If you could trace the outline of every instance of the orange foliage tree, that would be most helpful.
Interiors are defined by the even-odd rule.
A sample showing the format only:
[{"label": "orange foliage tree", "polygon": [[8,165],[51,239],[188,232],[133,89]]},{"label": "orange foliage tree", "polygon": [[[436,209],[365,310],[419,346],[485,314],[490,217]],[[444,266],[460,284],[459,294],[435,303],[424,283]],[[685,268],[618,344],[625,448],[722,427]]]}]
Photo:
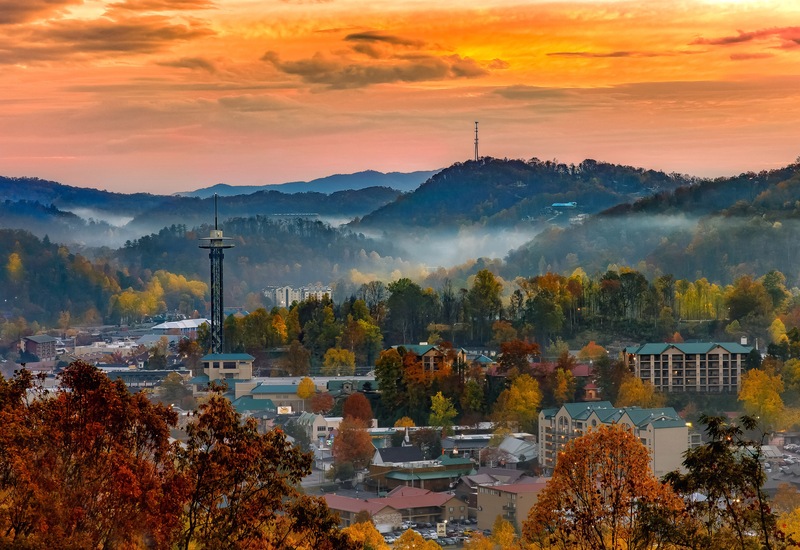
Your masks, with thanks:
[{"label": "orange foliage tree", "polygon": [[361,420],[369,425],[373,417],[373,414],[371,406],[367,398],[361,392],[356,392],[347,397],[343,405],[343,418],[352,418]]},{"label": "orange foliage tree", "polygon": [[647,450],[633,434],[619,426],[602,426],[597,430],[569,442],[559,456],[552,478],[540,495],[523,526],[523,535],[527,540],[548,547],[600,550],[624,548],[632,550],[653,548],[663,534],[662,530],[654,527],[650,520],[657,517],[662,522],[682,514],[683,502],[670,487],[658,481],[649,470],[649,456]]},{"label": "orange foliage tree", "polygon": [[[0,511],[0,545],[7,547],[97,548],[135,547],[147,538],[157,546],[166,546],[180,521],[185,485],[174,466],[172,446],[169,441],[169,426],[177,421],[176,414],[160,404],[152,404],[143,393],[130,394],[122,381],[113,382],[94,366],[76,361],[61,374],[61,389],[47,396],[28,371],[22,370],[11,380],[0,379],[0,488],[4,499]],[[39,391],[41,396],[30,398],[34,391]]]},{"label": "orange foliage tree", "polygon": [[334,439],[333,448],[333,452],[337,465],[344,462],[352,463],[355,468],[363,468],[368,464],[374,453],[374,447],[372,443],[371,437],[366,430],[366,425],[362,420],[350,417],[346,417],[340,424],[338,430],[338,434]]},{"label": "orange foliage tree", "polygon": [[121,381],[113,382],[93,365],[75,361],[60,376],[61,387],[46,393],[28,371],[22,370],[9,381],[0,377],[0,509],[0,547],[27,548],[256,548],[334,550],[356,547],[337,527],[338,521],[322,499],[304,496],[296,489],[300,479],[309,473],[311,459],[289,443],[280,429],[259,435],[255,419],[243,420],[223,395],[215,392],[187,428],[188,440],[184,446],[170,443],[170,430],[177,422],[176,414],[164,406],[151,403],[144,393],[131,394]]},{"label": "orange foliage tree", "polygon": [[328,392],[318,392],[311,398],[310,407],[312,411],[317,414],[329,412],[334,406],[334,397]]}]

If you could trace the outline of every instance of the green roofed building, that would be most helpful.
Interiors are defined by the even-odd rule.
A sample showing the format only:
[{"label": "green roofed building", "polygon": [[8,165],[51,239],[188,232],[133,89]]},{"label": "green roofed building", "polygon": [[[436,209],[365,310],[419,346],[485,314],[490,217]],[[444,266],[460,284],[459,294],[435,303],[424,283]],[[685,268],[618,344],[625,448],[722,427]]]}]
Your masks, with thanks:
[{"label": "green roofed building", "polygon": [[627,365],[638,378],[651,383],[659,390],[671,392],[696,392],[703,393],[738,392],[741,384],[741,375],[744,370],[747,358],[753,348],[748,346],[736,343],[649,343],[625,349],[625,360]]},{"label": "green roofed building", "polygon": [[595,402],[569,403],[559,408],[543,409],[539,415],[539,457],[540,465],[547,474],[552,473],[559,453],[569,441],[577,438],[603,425],[620,425],[637,437],[647,449],[650,455],[650,467],[655,476],[660,478],[667,473],[681,468],[684,454],[689,447],[690,438],[687,424],[672,407],[645,409],[638,407],[614,407],[609,401]]}]

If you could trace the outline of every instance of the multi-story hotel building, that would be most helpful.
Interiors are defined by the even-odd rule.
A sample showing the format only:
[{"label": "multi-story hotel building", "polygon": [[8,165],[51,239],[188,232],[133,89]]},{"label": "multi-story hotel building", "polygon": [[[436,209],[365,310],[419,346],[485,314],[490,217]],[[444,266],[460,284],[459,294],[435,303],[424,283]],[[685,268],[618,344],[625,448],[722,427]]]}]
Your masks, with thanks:
[{"label": "multi-story hotel building", "polygon": [[681,468],[684,453],[689,447],[690,440],[687,425],[672,407],[649,409],[634,407],[617,408],[607,401],[596,402],[568,403],[557,409],[546,409],[541,411],[539,417],[539,455],[540,465],[547,475],[552,474],[559,453],[569,441],[577,438],[602,425],[617,424],[632,432],[647,449],[650,455],[650,468],[655,476],[660,477],[671,471]]},{"label": "multi-story hotel building", "polygon": [[649,343],[636,347],[625,348],[625,360],[627,365],[638,378],[651,383],[659,390],[671,392],[738,392],[747,357],[753,348],[737,343]]},{"label": "multi-story hotel building", "polygon": [[325,296],[332,297],[332,289],[329,287],[319,286],[295,288],[289,286],[279,287],[269,287],[263,290],[264,296],[270,299],[276,307],[289,307],[295,302],[300,302],[308,299],[312,297],[322,300]]}]

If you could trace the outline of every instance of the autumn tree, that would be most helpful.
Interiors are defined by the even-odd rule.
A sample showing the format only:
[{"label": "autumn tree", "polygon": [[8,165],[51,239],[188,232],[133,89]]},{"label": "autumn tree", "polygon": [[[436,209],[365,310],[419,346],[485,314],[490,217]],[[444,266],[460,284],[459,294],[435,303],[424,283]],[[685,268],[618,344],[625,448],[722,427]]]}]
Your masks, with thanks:
[{"label": "autumn tree", "polygon": [[753,369],[743,374],[738,398],[743,404],[746,412],[760,419],[765,426],[774,427],[777,423],[784,408],[784,404],[780,395],[784,389],[783,379],[780,374],[770,371],[759,369]]},{"label": "autumn tree", "polygon": [[177,351],[183,360],[184,366],[191,371],[194,376],[202,374],[202,365],[201,360],[203,353],[200,345],[197,340],[187,339],[181,339],[177,346]]},{"label": "autumn tree", "polygon": [[441,548],[434,540],[425,540],[422,535],[410,529],[408,529],[396,540],[393,546],[394,550],[441,550]]},{"label": "autumn tree", "polygon": [[309,377],[305,377],[300,380],[297,386],[296,395],[301,399],[305,400],[311,398],[316,392],[316,386],[313,380]]},{"label": "autumn tree", "polygon": [[160,548],[168,546],[181,520],[183,499],[187,486],[175,468],[169,429],[177,420],[175,413],[161,405],[151,403],[144,393],[131,394],[122,381],[111,382],[98,368],[83,362],[74,362],[59,375],[61,386],[48,396],[28,371],[22,370],[11,380],[0,379],[0,489],[4,497],[0,510],[0,539],[2,546],[12,548],[103,548],[138,547],[147,539]]},{"label": "autumn tree", "polygon": [[192,390],[184,384],[183,378],[176,372],[172,372],[167,375],[158,388],[159,391],[158,396],[161,401],[167,404],[177,404],[182,407],[187,400],[187,398],[191,399]]},{"label": "autumn tree", "polygon": [[352,376],[355,371],[355,354],[349,350],[338,348],[331,348],[326,351],[323,359],[322,374],[325,376]]},{"label": "autumn tree", "polygon": [[298,489],[300,480],[311,471],[311,455],[303,453],[289,442],[282,430],[273,430],[263,434],[258,433],[258,422],[252,418],[243,420],[230,401],[216,391],[202,407],[196,421],[187,426],[188,441],[178,450],[178,465],[188,483],[189,492],[185,502],[184,515],[178,547],[185,550],[196,545],[205,548],[289,548],[301,541],[310,548],[349,548],[351,543],[338,529],[337,523],[322,499],[302,495]]},{"label": "autumn tree", "polygon": [[602,357],[607,356],[608,354],[604,347],[597,344],[593,341],[591,341],[578,352],[578,359],[582,361],[596,361]]},{"label": "autumn tree", "polygon": [[663,407],[666,402],[666,397],[662,394],[658,392],[653,384],[634,376],[629,376],[621,383],[616,401],[614,406],[621,407],[635,406],[645,408],[656,408]]},{"label": "autumn tree", "polygon": [[338,468],[341,463],[350,463],[356,469],[364,468],[369,462],[374,455],[375,449],[370,435],[366,430],[367,424],[362,420],[355,418],[347,417],[339,424],[338,433],[334,440],[333,447],[333,454]]},{"label": "autumn tree", "polygon": [[311,354],[309,350],[304,347],[298,340],[292,340],[285,358],[284,363],[286,372],[291,376],[307,375],[310,371],[310,358]]},{"label": "autumn tree", "polygon": [[625,548],[631,550],[654,548],[662,531],[652,528],[648,519],[658,516],[669,518],[679,514],[683,506],[682,502],[669,486],[661,483],[652,474],[649,467],[650,458],[647,450],[633,434],[619,426],[603,426],[597,430],[570,441],[559,455],[552,477],[532,508],[523,526],[523,535],[527,541],[563,548],[598,550]]},{"label": "autumn tree", "polygon": [[429,425],[435,427],[439,427],[444,435],[449,435],[452,431],[453,422],[457,414],[457,412],[451,400],[443,395],[442,392],[438,392],[437,394],[431,397],[431,411],[429,417]]},{"label": "autumn tree", "polygon": [[325,414],[334,408],[334,397],[328,392],[318,392],[311,397],[310,410],[316,414]]},{"label": "autumn tree", "polygon": [[410,417],[405,416],[400,418],[394,423],[394,427],[408,428],[409,427],[415,427],[416,425]]},{"label": "autumn tree", "polygon": [[343,417],[346,418],[356,419],[362,421],[367,425],[371,423],[373,416],[372,409],[368,399],[360,392],[355,392],[346,398],[343,405]]},{"label": "autumn tree", "polygon": [[530,364],[533,358],[539,355],[540,351],[538,344],[520,340],[512,340],[510,341],[501,343],[497,369],[498,373],[511,375],[529,373],[530,369]]},{"label": "autumn tree", "polygon": [[[372,522],[368,520],[366,521],[358,521],[347,527],[342,530],[344,534],[348,536],[350,540],[358,545],[358,548],[365,550],[390,550],[390,546],[385,541],[383,537]],[[366,513],[367,517],[369,517],[369,513]]]},{"label": "autumn tree", "polygon": [[514,526],[509,521],[498,515],[493,524],[491,531],[491,540],[502,549],[514,548],[517,540],[517,534]]},{"label": "autumn tree", "polygon": [[513,380],[510,387],[502,392],[495,406],[493,417],[496,422],[524,431],[533,431],[534,426],[537,419],[537,409],[542,398],[538,382],[529,375],[523,374]]},{"label": "autumn tree", "polygon": [[556,406],[560,406],[573,401],[576,391],[577,381],[571,370],[561,368],[557,368],[554,373],[553,396]]}]

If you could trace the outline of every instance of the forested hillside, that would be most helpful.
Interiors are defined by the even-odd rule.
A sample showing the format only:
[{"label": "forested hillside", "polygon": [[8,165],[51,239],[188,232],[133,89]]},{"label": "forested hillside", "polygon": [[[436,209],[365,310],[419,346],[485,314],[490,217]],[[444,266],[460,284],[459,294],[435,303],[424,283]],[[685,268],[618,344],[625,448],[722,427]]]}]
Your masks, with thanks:
[{"label": "forested hillside", "polygon": [[[352,270],[387,273],[402,266],[399,260],[394,259],[398,252],[388,243],[379,243],[358,234],[334,228],[320,221],[297,218],[278,219],[262,216],[226,220],[220,227],[225,235],[233,238],[234,248],[225,251],[226,302],[233,304],[242,304],[250,292],[258,292],[268,285],[305,285],[318,282],[328,284],[341,278],[349,279]],[[156,233],[129,242],[114,254],[114,261],[128,270],[132,276],[145,278],[147,273],[162,269],[203,281],[208,279],[209,259],[206,251],[198,249],[199,238],[207,237],[212,226],[205,225],[190,229],[183,225],[173,225]]]},{"label": "forested hillside", "polygon": [[399,227],[420,227],[449,228],[478,223],[498,227],[511,227],[552,217],[553,213],[545,210],[555,202],[577,202],[574,213],[592,213],[663,190],[670,190],[693,182],[692,178],[660,172],[587,160],[577,165],[568,165],[549,161],[496,159],[487,157],[475,162],[458,163],[438,173],[416,190],[362,218],[355,226],[376,229],[387,229]]},{"label": "forested hillside", "polygon": [[38,202],[24,200],[16,202],[6,200],[0,203],[0,228],[9,229],[24,229],[42,238],[46,236],[52,236],[60,242],[72,244],[79,243],[91,246],[106,246],[121,240],[124,230],[101,220],[86,219],[71,212],[61,210],[51,204],[45,205]]},{"label": "forested hillside", "polygon": [[38,202],[47,206],[53,205],[62,210],[70,211],[74,209],[103,211],[115,215],[134,215],[148,210],[164,203],[171,203],[179,199],[173,197],[143,193],[125,194],[87,188],[69,186],[54,182],[37,178],[0,176],[0,198],[11,202],[22,201]]},{"label": "forested hillside", "polygon": [[579,266],[589,273],[602,272],[611,265],[634,266],[651,276],[668,273],[680,278],[704,278],[721,283],[729,283],[739,276],[747,274],[758,276],[776,269],[786,274],[791,285],[800,284],[797,233],[800,209],[796,200],[800,193],[800,166],[793,165],[774,171],[743,174],[733,178],[722,178],[679,188],[674,193],[661,193],[629,205],[620,205],[587,220],[584,224],[565,228],[551,227],[523,247],[509,254],[503,272],[508,276],[521,273],[567,272]]}]

